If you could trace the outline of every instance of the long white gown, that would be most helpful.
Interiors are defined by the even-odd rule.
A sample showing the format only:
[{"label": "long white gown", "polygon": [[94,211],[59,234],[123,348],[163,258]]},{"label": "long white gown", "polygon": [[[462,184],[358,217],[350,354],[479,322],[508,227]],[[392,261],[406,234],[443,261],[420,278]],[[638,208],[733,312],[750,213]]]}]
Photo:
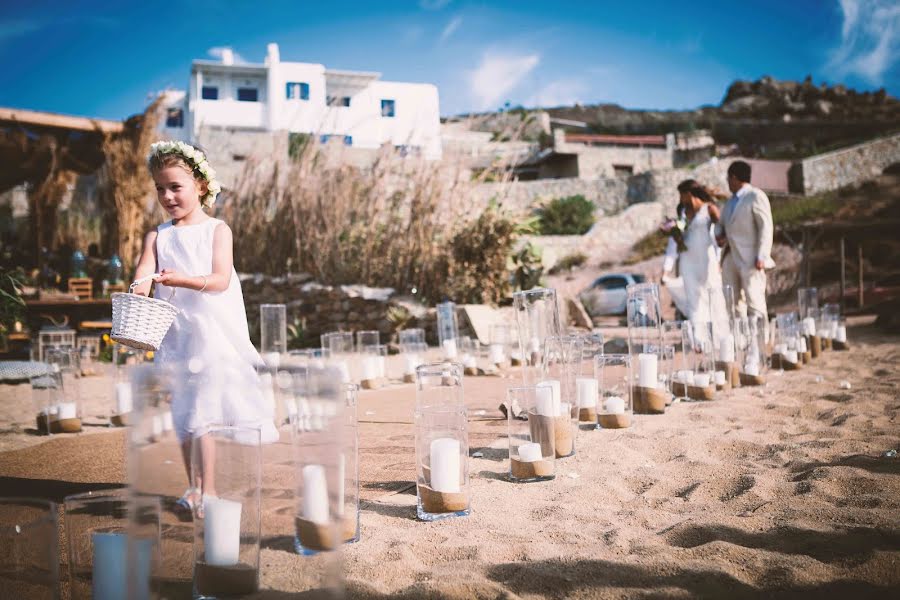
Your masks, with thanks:
[{"label": "long white gown", "polygon": [[725,299],[722,289],[722,279],[715,240],[712,231],[712,224],[707,205],[703,204],[688,225],[684,235],[685,250],[678,257],[680,277],[668,280],[666,286],[677,307],[694,324],[712,322],[716,331],[729,331],[729,321]]},{"label": "long white gown", "polygon": [[[265,401],[256,368],[263,363],[250,340],[241,286],[233,267],[228,288],[222,292],[196,291],[157,284],[155,296],[171,302],[181,311],[164,338],[154,360],[160,364],[173,366],[181,375],[178,385],[173,386],[172,413],[176,432],[181,440],[201,433],[211,424],[237,425],[261,428],[261,440],[266,443],[278,440],[278,433],[274,425],[274,408]],[[157,270],[172,269],[187,275],[202,275],[212,272],[213,237],[215,229],[222,221],[210,218],[196,224],[174,227],[170,221],[158,226],[156,244]]]}]

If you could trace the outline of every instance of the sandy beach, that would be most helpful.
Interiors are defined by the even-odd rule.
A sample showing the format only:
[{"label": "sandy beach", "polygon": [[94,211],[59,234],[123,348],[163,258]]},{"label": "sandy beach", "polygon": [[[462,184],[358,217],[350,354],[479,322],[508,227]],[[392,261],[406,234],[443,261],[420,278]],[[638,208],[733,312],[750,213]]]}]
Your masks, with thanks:
[{"label": "sandy beach", "polygon": [[[850,330],[851,352],[830,352],[797,373],[771,372],[767,387],[736,389],[711,402],[675,404],[662,416],[637,416],[628,430],[579,431],[576,456],[558,461],[555,481],[525,484],[507,482],[506,421],[497,409],[508,385],[518,382],[518,376],[465,378],[471,452],[483,455],[470,459],[472,515],[430,524],[416,521],[412,414],[414,385],[400,385],[361,393],[359,412],[361,444],[361,541],[344,547],[340,557],[349,598],[634,598],[657,597],[888,597],[900,593],[900,458],[888,452],[900,448],[899,339],[879,332],[869,321],[856,320]],[[93,425],[110,381],[100,376],[88,385],[85,434],[44,438],[28,432],[33,416],[28,385],[0,387],[0,495],[45,497],[60,501],[67,494],[125,484],[125,432]],[[289,439],[285,434],[281,442],[265,448],[263,474],[263,530],[260,598],[288,598],[312,586],[326,559],[301,557],[292,552],[293,484]],[[167,516],[164,531],[176,555],[189,556],[192,524]],[[179,495],[187,484],[176,461],[166,488]]]}]

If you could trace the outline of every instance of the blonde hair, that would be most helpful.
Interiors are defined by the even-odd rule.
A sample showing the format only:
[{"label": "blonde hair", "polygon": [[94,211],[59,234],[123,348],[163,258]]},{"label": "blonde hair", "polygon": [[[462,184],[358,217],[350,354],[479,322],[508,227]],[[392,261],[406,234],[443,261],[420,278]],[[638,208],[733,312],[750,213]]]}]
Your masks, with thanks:
[{"label": "blonde hair", "polygon": [[[172,153],[155,153],[150,156],[148,160],[148,167],[151,174],[155,174],[166,168],[176,166],[181,168],[191,176],[197,184],[208,187],[208,182],[204,176],[180,154]],[[200,197],[201,206],[206,209],[211,207],[208,194],[201,192]]]}]

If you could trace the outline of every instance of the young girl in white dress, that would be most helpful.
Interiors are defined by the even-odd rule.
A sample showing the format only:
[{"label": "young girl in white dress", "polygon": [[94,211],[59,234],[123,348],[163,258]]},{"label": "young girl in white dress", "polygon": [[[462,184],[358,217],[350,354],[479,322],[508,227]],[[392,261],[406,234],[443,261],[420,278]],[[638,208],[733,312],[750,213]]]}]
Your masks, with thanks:
[{"label": "young girl in white dress", "polygon": [[[232,233],[227,224],[206,214],[221,189],[202,151],[182,142],[158,142],[152,146],[148,161],[160,204],[172,219],[146,234],[135,278],[157,273],[155,297],[171,301],[180,311],[154,358],[157,363],[173,365],[193,378],[195,385],[177,385],[172,400],[173,421],[182,448],[185,465],[190,477],[192,439],[199,436],[204,469],[195,477],[202,489],[189,489],[179,502],[188,509],[200,500],[200,495],[215,496],[215,486],[212,480],[212,450],[206,451],[207,439],[201,435],[210,424],[241,425],[260,428],[264,444],[278,439],[271,410],[261,393],[256,369],[262,362],[250,339],[240,283],[233,265]],[[150,282],[135,289],[137,293],[149,294]]]}]

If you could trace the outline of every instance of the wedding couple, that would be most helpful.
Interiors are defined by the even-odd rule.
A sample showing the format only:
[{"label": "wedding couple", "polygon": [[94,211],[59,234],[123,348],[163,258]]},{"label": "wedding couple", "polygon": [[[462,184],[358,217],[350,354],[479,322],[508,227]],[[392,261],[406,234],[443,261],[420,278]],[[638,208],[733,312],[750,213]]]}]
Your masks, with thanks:
[{"label": "wedding couple", "polygon": [[[722,290],[723,285],[732,286],[737,314],[761,315],[767,319],[766,292],[766,270],[775,267],[771,257],[774,229],[769,199],[763,191],[750,185],[751,166],[743,161],[735,161],[728,167],[727,176],[728,187],[732,194],[720,211],[715,199],[716,194],[694,180],[686,180],[677,185],[680,197],[678,213],[683,229],[676,227],[666,249],[662,279],[680,312],[692,322],[727,323],[730,317]],[[677,260],[679,278],[671,277]]]}]

